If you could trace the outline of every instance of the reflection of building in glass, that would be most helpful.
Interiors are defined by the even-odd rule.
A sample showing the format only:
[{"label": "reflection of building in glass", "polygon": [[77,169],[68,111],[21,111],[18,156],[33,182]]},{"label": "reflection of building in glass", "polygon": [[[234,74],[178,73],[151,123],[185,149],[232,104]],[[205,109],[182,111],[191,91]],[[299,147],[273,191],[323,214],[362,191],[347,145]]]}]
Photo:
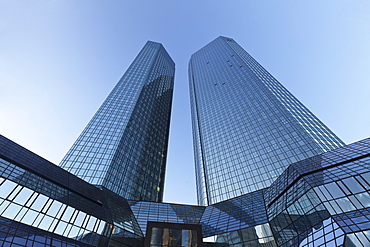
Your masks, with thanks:
[{"label": "reflection of building in glass", "polygon": [[215,203],[270,186],[286,167],[290,164],[344,145],[344,143],[285,88],[267,71],[231,38],[219,37],[192,55],[189,65],[189,73],[196,172],[198,203],[202,205],[207,205]]},{"label": "reflection of building in glass", "polygon": [[170,223],[156,222],[148,221],[147,225],[146,238],[145,246],[198,246],[202,245],[202,240],[201,226],[196,224],[188,224]]},{"label": "reflection of building in glass", "polygon": [[167,151],[168,137],[174,78],[175,64],[161,44],[149,41],[143,48],[81,134],[61,162],[60,166],[90,183],[101,185],[126,198],[137,200],[162,201]]},{"label": "reflection of building in glass", "polygon": [[[0,246],[10,246],[10,242],[17,246],[52,246],[104,246],[108,246],[108,242],[113,246],[124,246],[123,243],[130,243],[132,247],[141,242],[143,235],[135,218],[132,214],[126,200],[114,193],[102,187],[98,188],[82,180],[5,138],[0,136]],[[27,180],[22,178],[32,177],[32,184]]]},{"label": "reflection of building in glass", "polygon": [[[197,206],[127,200],[104,188],[93,186],[5,138],[0,135],[0,245],[8,246],[12,243],[16,246],[52,246],[129,246],[138,247],[153,239],[153,247],[159,240],[163,243],[190,243],[194,245],[174,245],[178,246],[200,246],[192,236],[201,231],[204,246],[326,246],[367,246],[370,242],[370,138],[291,164],[270,187],[208,206]],[[41,182],[32,185],[18,176],[26,173],[32,174],[33,180]],[[153,231],[148,234],[149,228]],[[174,224],[170,226],[165,223]]]},{"label": "reflection of building in glass", "polygon": [[[140,175],[148,174],[149,165],[164,164],[165,152],[151,155],[154,141],[160,147],[167,146],[168,124],[173,78],[163,71],[168,68],[164,61],[170,62],[161,45],[149,41],[138,57],[89,124],[64,159],[64,164],[77,163],[76,174],[87,180],[92,179],[89,183],[75,175],[51,163],[0,135],[0,246],[52,246],[111,247],[176,246],[199,247],[244,246],[277,247],[300,246],[304,247],[319,246],[369,246],[370,239],[370,138],[324,153],[324,149],[329,149],[343,144],[322,125],[320,132],[313,128],[321,125],[308,111],[276,82],[258,65],[251,60],[251,70],[263,77],[276,87],[274,92],[279,99],[270,98],[272,102],[279,100],[284,101],[278,108],[282,117],[289,120],[282,125],[263,108],[266,118],[271,120],[272,130],[267,128],[266,140],[272,141],[268,135],[272,133],[277,140],[288,145],[282,148],[274,147],[269,151],[279,153],[274,161],[288,164],[268,187],[236,196],[207,206],[184,205],[160,202],[163,188],[153,197],[155,182]],[[198,110],[196,118],[203,118],[200,113],[209,115],[207,121],[214,121],[212,114],[222,114],[216,111],[202,113],[205,104],[212,104],[213,101],[204,101],[202,94],[196,96],[199,76],[206,78],[202,73],[215,73],[215,78],[222,76],[224,69],[216,59],[214,64],[221,67],[216,70],[201,69],[202,60],[194,57],[191,62],[192,70],[192,95],[202,99],[197,101],[193,98],[193,111]],[[218,57],[228,46],[236,50],[232,62],[244,62],[240,54],[250,58],[231,40],[222,37],[213,42],[215,53],[209,58]],[[145,85],[126,83],[128,77],[133,78],[152,75],[151,65],[156,66],[159,76],[155,75]],[[121,99],[116,89],[121,86],[134,87],[135,85],[141,88],[140,92],[121,91],[125,96],[119,108],[111,107]],[[123,170],[116,174],[117,163],[133,171],[126,187],[115,191],[117,184],[126,185],[124,175],[129,173]],[[121,119],[127,128],[121,130],[115,125],[119,114],[129,108],[133,111]],[[208,124],[193,118],[196,131],[211,131]],[[213,97],[213,93],[230,101],[224,91],[216,92],[205,86],[203,92]],[[164,166],[153,166],[149,177],[160,178],[157,172],[164,171]],[[238,176],[238,171],[235,161],[226,159],[232,171],[224,170]],[[257,112],[253,112],[251,120],[263,126],[268,120],[258,119]],[[231,140],[237,123],[228,126],[215,124],[215,128],[229,127]],[[105,121],[94,121],[99,117],[106,117],[112,124],[112,130],[105,126]],[[201,148],[212,148],[207,135],[198,135],[206,140],[197,144],[210,145]],[[228,185],[236,182],[238,178],[222,177]],[[266,87],[248,80],[263,92],[269,92]],[[136,65],[144,65],[146,60],[154,62],[138,71]],[[207,155],[217,162],[217,153],[204,155],[204,160],[208,160]],[[253,156],[252,161],[262,165],[267,163]],[[120,140],[110,133],[116,130],[122,134]],[[101,162],[102,168],[95,171],[96,167],[91,161]],[[116,184],[112,183],[114,175],[123,177]],[[135,183],[138,187],[135,196],[130,195]],[[300,147],[293,152],[288,149],[289,145]],[[233,72],[227,75],[238,79],[239,74]],[[294,132],[300,141],[289,139]],[[263,147],[262,139],[251,138]],[[295,131],[286,135],[287,126]],[[142,194],[148,184],[154,185]],[[94,142],[81,143],[94,137]],[[106,166],[109,157],[113,166]],[[252,149],[253,145],[249,142],[245,145]],[[95,174],[97,181],[88,174]],[[114,153],[115,147],[122,151]],[[108,156],[100,156],[106,151]],[[222,191],[230,188],[225,186]],[[149,134],[149,140],[144,137]]]}]

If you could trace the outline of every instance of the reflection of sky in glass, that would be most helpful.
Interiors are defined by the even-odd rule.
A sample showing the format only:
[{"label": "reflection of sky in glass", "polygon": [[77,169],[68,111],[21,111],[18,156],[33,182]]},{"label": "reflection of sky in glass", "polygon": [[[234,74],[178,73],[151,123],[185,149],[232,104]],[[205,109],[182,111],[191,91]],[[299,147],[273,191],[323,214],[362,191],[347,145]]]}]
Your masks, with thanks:
[{"label": "reflection of sky in glass", "polygon": [[192,118],[194,139],[196,172],[198,192],[198,203],[206,205],[215,203],[267,187],[291,164],[298,161],[342,146],[343,142],[302,104],[266,70],[232,39],[220,36],[192,55],[189,65],[189,74],[191,94]]},{"label": "reflection of sky in glass", "polygon": [[127,199],[153,201],[162,201],[167,151],[169,127],[175,67],[174,63],[163,46],[159,43],[148,41],[90,121],[61,162],[60,166],[70,172],[90,183],[103,186]]},{"label": "reflection of sky in glass", "polygon": [[[73,207],[74,201],[67,201],[72,205],[67,205],[65,195],[75,193],[59,187],[50,180],[42,182],[44,178],[26,175],[30,173],[0,158],[0,195],[0,222],[6,226],[11,218],[15,222],[11,224],[21,223],[39,228],[55,234],[53,239],[62,236],[87,243],[95,243],[93,239],[89,239],[94,233],[109,236],[108,228],[112,230],[113,238],[128,237],[141,238],[135,219],[130,212],[133,212],[143,231],[148,220],[163,222],[176,222],[188,224],[201,224],[204,236],[212,237],[213,242],[254,245],[264,243],[270,245],[303,246],[301,247],[317,246],[322,243],[333,246],[362,246],[370,242],[370,212],[369,207],[370,169],[370,139],[368,139],[321,155],[292,165],[282,177],[285,179],[282,184],[274,183],[271,188],[254,192],[206,207],[175,204],[131,201],[127,201],[106,190],[104,191],[111,216],[114,222],[114,226],[101,219]],[[25,243],[26,239],[18,237],[13,238],[0,239],[7,242]],[[186,233],[178,231],[175,235],[183,237]],[[26,178],[32,178],[33,184],[27,182]],[[86,207],[92,201],[84,201]],[[32,159],[26,159],[28,163]]]}]

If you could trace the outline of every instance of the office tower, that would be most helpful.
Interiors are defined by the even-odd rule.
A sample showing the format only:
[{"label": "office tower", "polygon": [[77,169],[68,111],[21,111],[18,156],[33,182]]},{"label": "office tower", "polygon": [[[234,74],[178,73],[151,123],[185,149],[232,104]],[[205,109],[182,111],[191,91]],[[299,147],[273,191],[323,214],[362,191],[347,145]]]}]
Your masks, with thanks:
[{"label": "office tower", "polygon": [[61,167],[90,183],[103,186],[127,199],[162,202],[168,141],[170,116],[173,90],[175,64],[161,44],[148,41],[78,138],[61,162]]},{"label": "office tower", "polygon": [[[0,134],[0,246],[51,246],[98,247],[190,246],[194,247],[235,246],[287,247],[296,246],[308,247],[315,246],[369,246],[370,240],[370,138],[366,139],[292,163],[268,187],[207,206],[185,205],[144,200],[128,200],[101,186],[92,185],[4,137]],[[152,75],[151,66],[156,65],[159,71],[163,72],[157,62],[162,55],[170,61],[160,44],[149,42],[124,76],[139,66],[143,57],[153,62],[142,70],[147,71],[146,78],[155,78],[146,83],[137,83],[138,88],[142,88],[140,94],[133,90],[120,92],[126,105],[135,104],[122,136],[126,138],[118,141],[125,148],[111,160],[115,162],[130,148],[134,152],[144,149],[143,133],[153,127],[149,121],[149,113],[141,110],[144,106],[154,111],[156,100],[170,101],[171,97],[162,97],[166,92],[167,84],[160,84],[162,79]],[[95,116],[79,139],[88,140],[89,135],[104,144],[116,139],[116,122],[123,104],[118,104],[117,86]],[[245,92],[241,79],[232,81],[223,80],[225,88],[216,91],[206,86],[193,85],[192,93],[199,97],[199,88],[205,89],[206,95],[218,94],[224,101],[231,100],[224,91],[233,92],[240,99],[241,95],[225,86],[232,82],[251,99],[261,98],[272,104],[281,101],[292,108],[295,99],[271,77],[269,82],[275,86],[279,99],[272,97],[257,77],[250,74],[246,81],[258,89],[264,89],[264,94],[251,95]],[[269,133],[281,133],[287,130],[270,113],[267,104],[260,115],[261,106],[253,107],[258,111],[249,113]],[[192,108],[199,111],[197,117],[198,130],[206,141],[198,143],[209,146],[207,130],[201,120],[218,121],[212,117],[205,114],[204,103],[220,103],[211,97],[209,101],[192,100],[199,105]],[[297,138],[308,137],[302,133],[314,133],[306,125],[297,130],[296,123],[289,118],[288,110],[276,104],[276,109],[292,132],[302,131]],[[208,70],[195,68],[196,75],[191,79],[195,83],[207,77]],[[220,62],[219,68],[212,72],[217,80],[226,71]],[[224,51],[227,47],[227,38],[220,37],[216,42]],[[308,110],[295,102],[294,115]],[[309,112],[299,117],[311,118],[313,128],[317,120]],[[246,74],[228,73],[229,78],[245,78]],[[75,150],[89,150],[84,146],[93,146],[95,141],[90,144],[75,146]],[[161,74],[172,87],[173,75]],[[87,151],[76,154],[87,162],[94,158],[86,160]],[[227,127],[231,137],[235,131],[235,124]],[[135,132],[137,142],[133,142],[130,135],[125,132]],[[133,84],[127,78],[122,80],[132,90]],[[277,135],[277,141],[294,145]],[[240,66],[246,67],[246,62],[239,58]],[[268,129],[264,117],[272,121]],[[212,111],[222,122],[221,113]],[[132,163],[130,167],[135,173],[138,169]],[[235,163],[229,163],[230,169],[235,169]],[[153,90],[161,85],[164,89],[160,91]],[[282,154],[293,152],[284,148]],[[110,132],[106,120],[113,126]],[[237,119],[230,114],[230,122]],[[104,132],[107,138],[97,135]],[[101,154],[100,150],[94,149],[94,153]],[[236,177],[241,170],[233,171]],[[325,146],[317,144],[324,152]],[[216,59],[223,53],[215,53]],[[110,154],[109,146],[104,151]],[[257,144],[259,139],[251,137]],[[213,157],[217,157],[217,153],[211,153]],[[105,177],[97,177],[104,182]],[[247,142],[249,149],[254,147]],[[221,133],[224,126],[219,125]],[[117,109],[110,106],[122,106]],[[161,124],[156,130],[162,130]],[[233,104],[242,109],[240,104]],[[203,156],[208,161],[207,153]],[[265,102],[255,101],[261,105]],[[108,166],[107,173],[112,172]],[[229,179],[226,183],[235,182]]]},{"label": "office tower", "polygon": [[219,37],[192,55],[189,64],[189,72],[193,133],[198,201],[202,205],[209,205],[264,188],[268,187],[290,164],[342,146],[344,143],[241,47],[232,38]]}]

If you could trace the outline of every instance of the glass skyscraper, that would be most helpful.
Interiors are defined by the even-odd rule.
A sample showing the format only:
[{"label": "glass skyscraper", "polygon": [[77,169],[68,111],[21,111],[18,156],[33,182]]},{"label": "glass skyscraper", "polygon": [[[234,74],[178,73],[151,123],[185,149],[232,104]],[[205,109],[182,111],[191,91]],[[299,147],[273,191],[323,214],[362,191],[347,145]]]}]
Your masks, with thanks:
[{"label": "glass skyscraper", "polygon": [[127,199],[162,202],[168,141],[170,118],[173,90],[175,64],[161,44],[154,42],[148,41],[125,73],[83,131],[61,162],[61,167],[90,183],[103,186]]},{"label": "glass skyscraper", "polygon": [[197,147],[198,188],[201,192],[200,200],[205,206],[157,202],[161,200],[173,82],[174,64],[160,43],[148,42],[78,139],[62,162],[74,175],[0,135],[0,246],[123,247],[241,247],[283,247],[370,246],[370,138],[328,151],[344,144],[336,137],[254,60],[231,39],[220,37],[192,56],[190,67],[194,136]]},{"label": "glass skyscraper", "polygon": [[290,164],[339,147],[344,146],[343,142],[240,46],[233,39],[221,36],[216,39],[192,55],[189,64],[189,72],[193,133],[198,201],[202,205],[209,205],[264,188],[268,187]]}]

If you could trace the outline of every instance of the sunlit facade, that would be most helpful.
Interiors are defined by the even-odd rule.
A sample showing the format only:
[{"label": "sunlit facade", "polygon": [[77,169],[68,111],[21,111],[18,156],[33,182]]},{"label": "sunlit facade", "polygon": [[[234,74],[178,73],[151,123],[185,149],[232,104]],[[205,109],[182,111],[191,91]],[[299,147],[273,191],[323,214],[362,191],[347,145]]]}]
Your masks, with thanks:
[{"label": "sunlit facade", "polygon": [[198,201],[199,205],[208,205],[222,201],[267,187],[277,178],[288,165],[315,155],[343,146],[343,142],[302,104],[253,58],[231,38],[219,37],[192,55],[189,64],[189,72],[193,133]]},{"label": "sunlit facade", "polygon": [[66,155],[60,163],[61,167],[90,183],[103,186],[128,199],[155,201],[162,201],[166,162],[174,77],[175,65],[163,46],[159,43],[148,41],[131,65],[93,117]]}]

